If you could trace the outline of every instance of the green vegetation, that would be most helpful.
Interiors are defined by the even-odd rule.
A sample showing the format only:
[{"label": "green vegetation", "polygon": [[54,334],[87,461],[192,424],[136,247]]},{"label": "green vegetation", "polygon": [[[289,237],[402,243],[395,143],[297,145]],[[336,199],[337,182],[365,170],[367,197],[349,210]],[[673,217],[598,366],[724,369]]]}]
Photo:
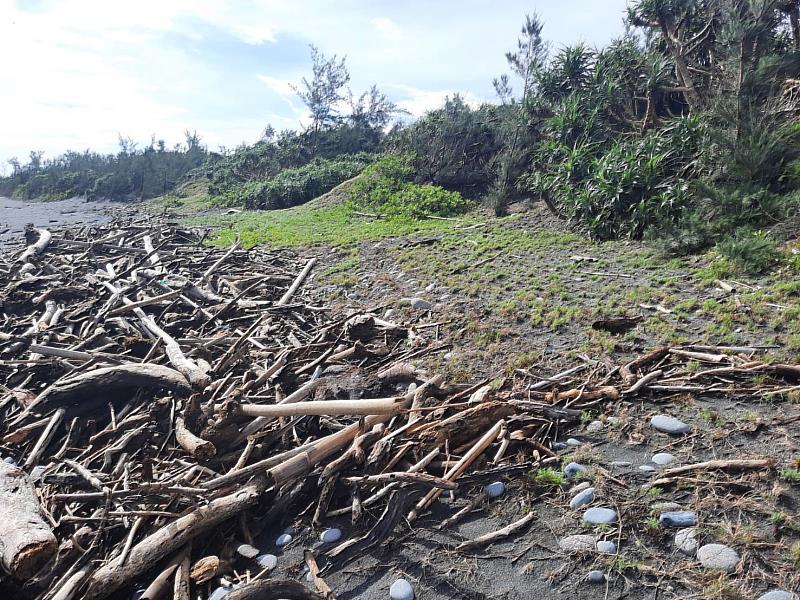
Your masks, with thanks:
[{"label": "green vegetation", "polygon": [[529,478],[533,483],[544,487],[557,488],[563,483],[563,474],[559,471],[548,468],[539,468],[529,474]]}]

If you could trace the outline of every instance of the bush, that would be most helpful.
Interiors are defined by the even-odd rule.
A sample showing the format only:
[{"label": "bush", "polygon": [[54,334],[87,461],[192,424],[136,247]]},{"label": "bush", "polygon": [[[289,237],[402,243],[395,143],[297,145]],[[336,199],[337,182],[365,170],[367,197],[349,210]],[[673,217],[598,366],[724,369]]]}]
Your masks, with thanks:
[{"label": "bush", "polygon": [[373,159],[372,155],[360,154],[329,160],[316,159],[301,167],[284,170],[266,181],[250,181],[234,187],[218,198],[218,202],[225,205],[244,204],[247,208],[268,210],[286,208],[305,203],[329,191],[337,185],[357,175]]},{"label": "bush", "polygon": [[398,155],[390,154],[366,168],[359,179],[354,182],[350,192],[350,202],[354,208],[376,212],[390,217],[423,218],[427,216],[450,216],[466,212],[469,203],[457,192],[452,192],[431,184],[418,185],[412,182],[413,170],[411,163],[413,159],[410,155]]},{"label": "bush", "polygon": [[720,254],[729,260],[732,265],[739,271],[750,274],[756,275],[772,269],[780,263],[782,256],[776,247],[775,242],[763,232],[744,231],[719,243],[717,247]]}]

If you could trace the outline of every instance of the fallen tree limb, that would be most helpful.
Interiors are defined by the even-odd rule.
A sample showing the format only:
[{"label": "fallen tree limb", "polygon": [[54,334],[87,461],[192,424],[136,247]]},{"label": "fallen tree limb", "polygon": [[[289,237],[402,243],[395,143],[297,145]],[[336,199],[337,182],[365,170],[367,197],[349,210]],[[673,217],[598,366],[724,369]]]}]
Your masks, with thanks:
[{"label": "fallen tree limb", "polygon": [[[241,414],[246,416],[261,417],[279,417],[303,415],[337,416],[344,415],[388,415],[400,413],[403,409],[402,398],[384,398],[382,399],[316,401],[270,405],[244,404],[240,407]],[[223,406],[217,403],[214,410],[218,410]]]},{"label": "fallen tree limb", "polygon": [[290,580],[254,580],[235,589],[225,595],[225,600],[275,600],[279,598],[287,600],[325,600],[325,596],[311,591],[299,582]]},{"label": "fallen tree limb", "polygon": [[20,256],[18,261],[23,263],[28,262],[34,257],[42,254],[50,243],[52,238],[51,233],[45,229],[34,229],[38,234],[38,240],[32,244],[30,244]]},{"label": "fallen tree limb", "polygon": [[34,573],[38,567],[52,556],[57,548],[57,541],[49,526],[43,520],[35,489],[29,477],[23,470],[4,462],[0,462],[0,564],[4,570],[17,579],[25,579]]},{"label": "fallen tree limb", "polygon": [[662,474],[663,477],[671,477],[697,471],[720,470],[745,470],[766,469],[771,470],[775,468],[776,461],[770,457],[765,459],[721,459],[681,466],[666,470]]}]

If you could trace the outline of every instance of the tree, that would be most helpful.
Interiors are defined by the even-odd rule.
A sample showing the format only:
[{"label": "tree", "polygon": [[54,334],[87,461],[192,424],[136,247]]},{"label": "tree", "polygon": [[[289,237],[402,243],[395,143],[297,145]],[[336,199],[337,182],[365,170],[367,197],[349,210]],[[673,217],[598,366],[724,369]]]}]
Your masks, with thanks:
[{"label": "tree", "polygon": [[312,64],[312,77],[310,81],[304,76],[300,87],[292,86],[296,94],[303,102],[309,110],[312,119],[310,130],[315,133],[319,133],[322,129],[339,123],[339,105],[345,98],[343,90],[351,78],[345,63],[346,57],[338,58],[336,54],[329,58],[324,55],[316,46],[310,44]]}]

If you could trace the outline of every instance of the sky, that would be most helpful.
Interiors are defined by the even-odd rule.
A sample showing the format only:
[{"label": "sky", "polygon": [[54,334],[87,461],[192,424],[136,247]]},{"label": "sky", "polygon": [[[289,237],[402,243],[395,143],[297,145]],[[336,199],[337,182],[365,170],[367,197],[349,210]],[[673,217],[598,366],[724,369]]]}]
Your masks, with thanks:
[{"label": "sky", "polygon": [[25,162],[30,150],[43,150],[48,158],[70,150],[116,151],[119,134],[147,144],[152,134],[172,145],[183,140],[184,130],[196,130],[211,150],[256,141],[268,123],[278,130],[301,128],[306,118],[305,109],[290,87],[310,72],[309,44],[314,44],[327,55],[345,55],[351,75],[350,87],[356,95],[374,84],[414,117],[439,106],[445,96],[459,91],[469,102],[495,101],[491,79],[507,71],[504,53],[513,48],[526,12],[537,12],[545,23],[543,35],[555,47],[580,41],[599,47],[622,32],[626,0],[141,0],[0,0],[0,174],[8,167],[5,160],[15,155]]}]

